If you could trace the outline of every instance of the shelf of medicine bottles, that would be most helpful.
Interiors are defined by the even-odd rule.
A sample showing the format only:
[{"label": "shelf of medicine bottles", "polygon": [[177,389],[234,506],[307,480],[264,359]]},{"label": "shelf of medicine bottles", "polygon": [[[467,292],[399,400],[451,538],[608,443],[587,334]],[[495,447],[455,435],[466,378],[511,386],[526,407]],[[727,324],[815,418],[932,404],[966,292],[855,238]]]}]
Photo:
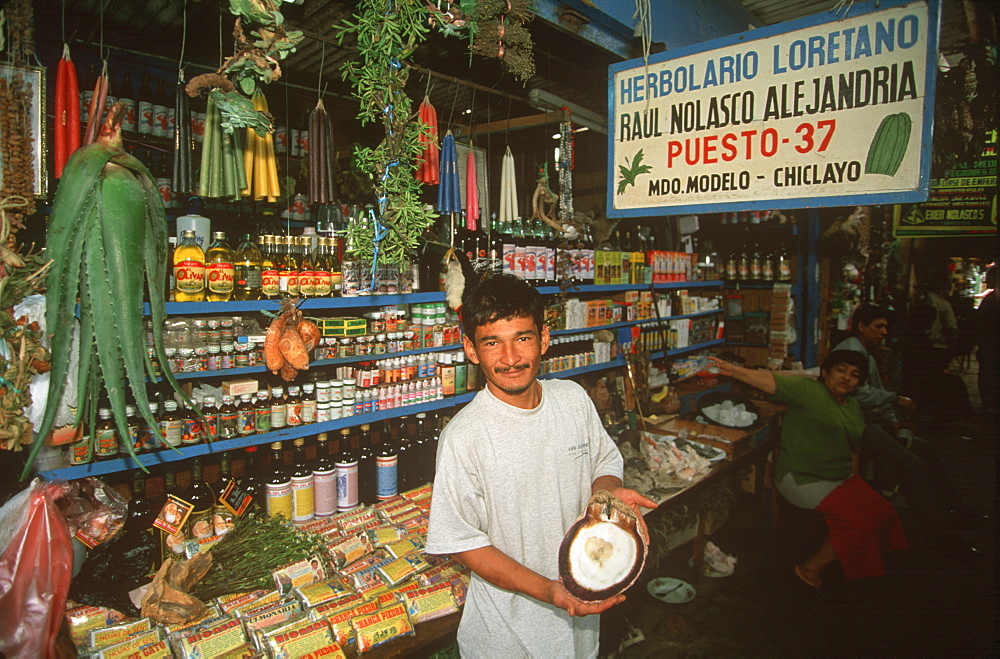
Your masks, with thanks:
[{"label": "shelf of medicine bottles", "polygon": [[[632,321],[625,321],[614,323],[580,328],[557,330],[551,330],[550,335],[554,336],[570,334],[582,333],[601,330],[609,330],[646,324],[655,324],[659,321],[654,318]],[[687,314],[667,316],[662,318],[663,323],[674,320],[696,318],[722,312],[725,310],[720,308]]]},{"label": "shelf of medicine bottles", "polygon": [[[469,402],[475,395],[475,391],[463,394],[381,411],[335,419],[330,421],[283,428],[279,430],[182,447],[175,451],[169,449],[138,455],[139,462],[148,467],[184,460],[203,455],[218,455],[226,451],[237,450],[256,445],[261,445],[324,433],[332,433],[343,428],[445,408]],[[69,480],[136,469],[138,465],[130,456],[103,461],[38,472],[39,476],[51,480],[58,479]]]},{"label": "shelf of medicine bottles", "polygon": [[[543,379],[572,377],[592,372],[625,366],[625,359],[620,356],[613,360],[592,364],[580,367],[547,373],[539,376]],[[724,338],[678,348],[666,351],[657,351],[650,354],[650,360],[659,359],[668,356],[674,356],[708,348],[725,343]]]},{"label": "shelf of medicine bottles", "polygon": [[[462,349],[462,344],[451,344],[442,346],[423,348],[408,351],[350,356],[340,358],[310,360],[310,368],[355,363],[362,361],[375,361],[392,358]],[[222,377],[266,372],[267,368],[263,363],[252,366],[231,368],[227,369],[181,372],[173,373],[176,379],[189,379],[203,377]],[[158,377],[158,381],[163,379]]]},{"label": "shelf of medicine bottles", "polygon": [[[435,302],[444,302],[444,292],[428,292],[424,293],[394,294],[345,297],[303,298],[297,308],[305,311],[323,309],[375,307],[379,306]],[[267,300],[215,302],[166,302],[166,311],[168,315],[181,316],[188,314],[225,314],[241,312],[262,311],[278,312],[280,308],[281,299],[269,299]],[[149,316],[149,307],[147,302],[144,306],[144,313]]]},{"label": "shelf of medicine bottles", "polygon": [[[583,284],[570,286],[564,290],[558,286],[544,286],[536,288],[543,295],[563,293],[571,294],[593,292],[615,292],[635,290],[648,290],[650,284]],[[706,281],[681,281],[656,283],[651,285],[658,290],[708,288],[718,288],[725,283],[720,280],[708,280]]]}]

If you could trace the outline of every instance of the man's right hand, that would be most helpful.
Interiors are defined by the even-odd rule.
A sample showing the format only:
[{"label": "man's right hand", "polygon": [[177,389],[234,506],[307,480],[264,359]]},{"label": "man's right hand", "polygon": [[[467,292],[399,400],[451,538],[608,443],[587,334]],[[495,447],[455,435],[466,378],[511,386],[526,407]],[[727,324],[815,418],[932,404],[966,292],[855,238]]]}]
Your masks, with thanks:
[{"label": "man's right hand", "polygon": [[624,595],[618,595],[599,602],[593,603],[584,602],[572,596],[559,580],[552,580],[547,588],[548,601],[552,604],[567,611],[572,616],[582,617],[589,615],[599,614],[622,602],[626,599]]},{"label": "man's right hand", "polygon": [[903,395],[899,395],[897,400],[897,404],[904,409],[912,413],[916,411],[917,407],[913,399]]}]

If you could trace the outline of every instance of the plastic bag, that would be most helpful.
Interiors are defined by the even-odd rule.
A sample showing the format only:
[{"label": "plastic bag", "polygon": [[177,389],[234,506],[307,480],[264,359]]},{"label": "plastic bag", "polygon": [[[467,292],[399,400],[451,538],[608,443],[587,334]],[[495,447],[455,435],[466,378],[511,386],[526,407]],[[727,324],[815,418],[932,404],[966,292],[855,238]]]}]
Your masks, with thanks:
[{"label": "plastic bag", "polygon": [[65,495],[58,497],[58,507],[67,523],[72,536],[91,549],[115,536],[122,526],[128,510],[128,504],[116,491],[97,478],[89,477],[59,484]]},{"label": "plastic bag", "polygon": [[0,651],[11,657],[56,657],[56,639],[64,614],[73,565],[73,549],[69,528],[54,501],[64,493],[64,484],[51,484],[36,478],[26,490],[13,498],[0,509],[0,620]]}]

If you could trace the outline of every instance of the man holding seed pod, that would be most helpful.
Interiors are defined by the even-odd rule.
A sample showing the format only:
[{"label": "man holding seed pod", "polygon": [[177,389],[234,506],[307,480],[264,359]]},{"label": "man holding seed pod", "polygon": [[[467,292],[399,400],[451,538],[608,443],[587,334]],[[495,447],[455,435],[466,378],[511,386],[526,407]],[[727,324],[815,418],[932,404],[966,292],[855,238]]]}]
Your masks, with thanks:
[{"label": "man holding seed pod", "polygon": [[597,656],[600,618],[596,615],[625,600],[620,594],[592,604],[571,596],[559,579],[558,556],[561,541],[595,492],[603,488],[629,506],[642,519],[639,506],[654,508],[656,503],[622,486],[622,457],[600,422],[592,402],[580,386],[565,380],[537,380],[540,362],[549,345],[549,332],[543,322],[543,304],[537,291],[513,275],[499,275],[484,281],[463,296],[464,349],[472,362],[480,365],[488,386],[450,422],[441,434],[427,545],[427,553],[448,554],[474,571],[457,637],[462,656]]}]

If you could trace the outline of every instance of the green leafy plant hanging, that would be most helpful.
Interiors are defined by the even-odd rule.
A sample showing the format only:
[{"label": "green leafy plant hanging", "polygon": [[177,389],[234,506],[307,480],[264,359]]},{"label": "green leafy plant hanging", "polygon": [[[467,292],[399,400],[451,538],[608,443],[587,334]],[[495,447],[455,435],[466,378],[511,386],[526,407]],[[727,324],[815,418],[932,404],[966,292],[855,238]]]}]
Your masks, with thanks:
[{"label": "green leafy plant hanging", "polygon": [[358,168],[369,176],[374,186],[378,222],[355,221],[347,229],[357,259],[371,261],[377,257],[380,262],[402,265],[416,246],[420,235],[435,217],[420,201],[421,186],[414,176],[422,150],[418,140],[423,129],[411,111],[412,102],[404,91],[409,72],[405,61],[426,37],[428,12],[425,3],[414,0],[361,0],[358,5],[358,14],[334,28],[340,43],[350,34],[355,36],[359,57],[344,64],[341,69],[343,77],[353,85],[355,97],[360,101],[359,119],[363,125],[381,121],[386,136],[376,148],[355,146],[354,159]]},{"label": "green leafy plant hanging", "polygon": [[[255,110],[249,99],[260,84],[267,84],[282,77],[280,61],[296,50],[304,35],[300,30],[285,30],[283,16],[279,9],[281,0],[230,0],[230,12],[237,17],[234,25],[235,53],[226,59],[215,72],[196,76],[189,81],[185,91],[193,98],[203,90],[210,89],[213,98],[223,117],[222,127],[230,133],[236,128],[251,127],[259,134],[269,133],[273,128],[272,117],[267,113]],[[244,23],[256,25],[248,37],[244,31]]]}]

